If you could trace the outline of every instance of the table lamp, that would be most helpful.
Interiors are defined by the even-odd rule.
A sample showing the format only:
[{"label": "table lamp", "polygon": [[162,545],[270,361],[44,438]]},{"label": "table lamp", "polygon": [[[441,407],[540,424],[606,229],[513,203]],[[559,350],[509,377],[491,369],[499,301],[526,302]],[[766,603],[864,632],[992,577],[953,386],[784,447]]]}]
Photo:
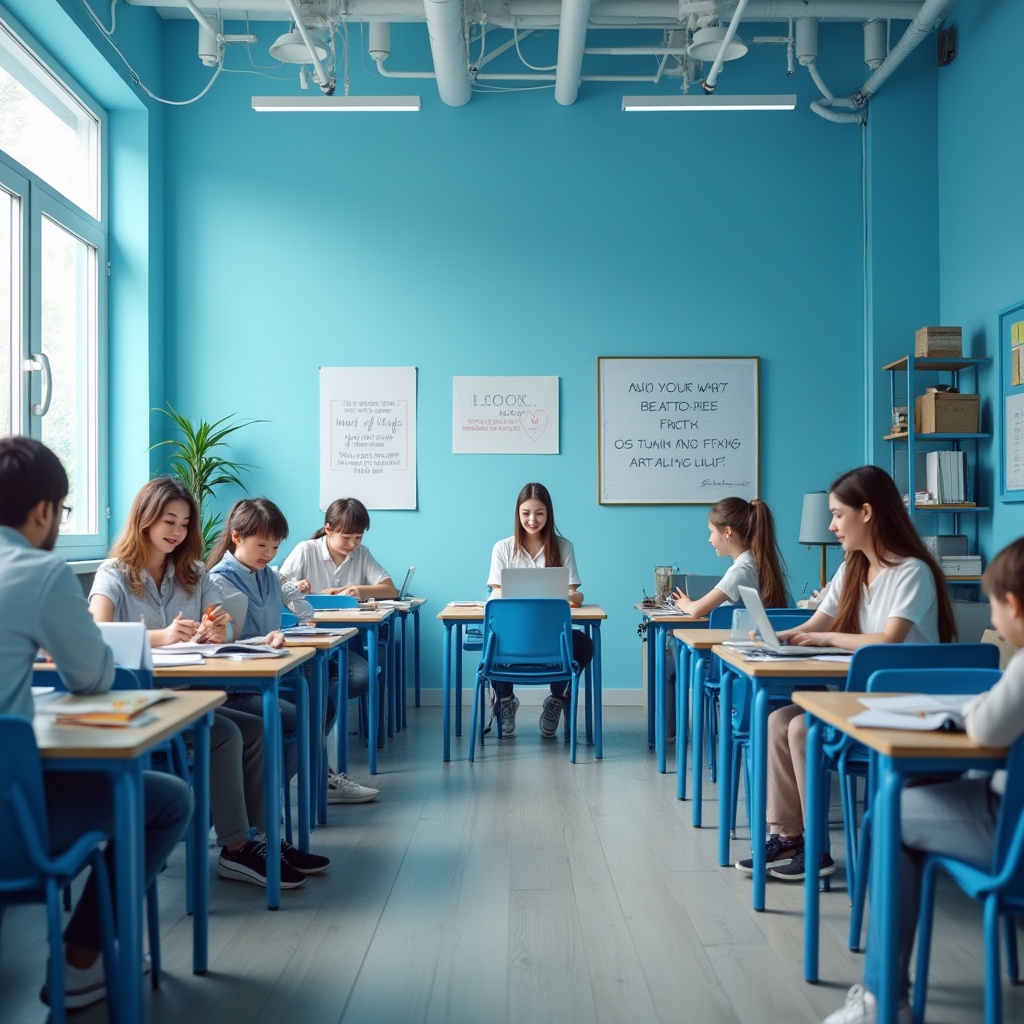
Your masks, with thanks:
[{"label": "table lamp", "polygon": [[838,545],[835,535],[828,529],[832,519],[827,492],[812,492],[804,495],[799,533],[799,544],[821,547],[820,589],[824,588],[827,582],[826,547]]}]

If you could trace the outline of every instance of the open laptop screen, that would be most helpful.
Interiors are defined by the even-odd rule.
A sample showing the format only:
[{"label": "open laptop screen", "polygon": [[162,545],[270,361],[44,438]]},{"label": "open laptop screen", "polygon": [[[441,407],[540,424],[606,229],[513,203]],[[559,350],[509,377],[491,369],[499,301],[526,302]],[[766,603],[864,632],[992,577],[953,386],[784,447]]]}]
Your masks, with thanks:
[{"label": "open laptop screen", "polygon": [[501,570],[501,597],[506,598],[557,598],[568,599],[569,587],[569,567],[545,567],[543,568],[505,568]]}]

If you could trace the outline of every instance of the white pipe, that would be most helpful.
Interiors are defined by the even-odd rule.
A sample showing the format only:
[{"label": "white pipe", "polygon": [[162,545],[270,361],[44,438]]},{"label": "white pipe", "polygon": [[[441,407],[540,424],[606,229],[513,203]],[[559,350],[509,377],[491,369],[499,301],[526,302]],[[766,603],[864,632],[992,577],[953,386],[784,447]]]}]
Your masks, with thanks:
[{"label": "white pipe", "polygon": [[835,123],[851,123],[866,124],[867,118],[865,111],[847,112],[835,111],[823,101],[815,100],[810,105],[811,109],[820,116]]},{"label": "white pipe", "polygon": [[330,79],[316,52],[315,47],[296,4],[295,0],[285,0],[296,26],[296,28],[308,50],[317,80],[323,90],[330,88]]},{"label": "white pipe", "polygon": [[460,106],[466,104],[471,96],[471,83],[467,66],[460,0],[423,0],[423,4],[439,94],[442,101],[449,106]]},{"label": "white pipe", "polygon": [[705,80],[701,82],[701,86],[705,93],[713,93],[716,86],[718,77],[724,60],[724,56],[732,42],[745,10],[748,4],[748,0],[739,0],[711,69]]},{"label": "white pipe", "polygon": [[192,14],[197,21],[210,33],[215,37],[219,36],[220,32],[220,28],[205,14],[200,10],[192,0],[183,0],[184,5]]},{"label": "white pipe", "polygon": [[554,96],[558,103],[565,106],[571,105],[577,100],[588,23],[590,15],[592,0],[562,0],[561,13],[561,23],[558,34],[558,40]]}]

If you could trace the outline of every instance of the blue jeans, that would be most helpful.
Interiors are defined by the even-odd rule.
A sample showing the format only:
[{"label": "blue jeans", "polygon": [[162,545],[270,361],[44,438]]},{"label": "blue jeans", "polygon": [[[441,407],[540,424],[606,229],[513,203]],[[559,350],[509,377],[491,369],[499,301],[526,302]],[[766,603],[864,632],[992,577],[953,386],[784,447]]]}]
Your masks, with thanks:
[{"label": "blue jeans", "polygon": [[[995,831],[999,799],[991,790],[988,778],[962,779],[905,789],[901,796],[901,830],[903,843],[900,868],[899,959],[898,976],[899,1000],[906,1001],[910,990],[909,967],[920,911],[920,894],[924,853],[935,852],[955,854],[957,858],[983,869],[990,869],[995,843]],[[879,990],[880,914],[871,913],[869,920],[864,981],[865,987],[876,996]]]},{"label": "blue jeans", "polygon": [[[63,851],[85,832],[98,829],[111,837],[114,832],[114,802],[110,776],[104,773],[82,773],[48,772],[44,776],[51,855]],[[143,773],[144,832],[144,883],[146,888],[163,867],[172,851],[183,836],[192,814],[193,802],[190,787],[178,777],[162,773],[148,771]],[[95,880],[90,875],[65,932],[65,942],[96,952],[102,949]],[[105,858],[114,894],[114,842],[106,846]]]}]

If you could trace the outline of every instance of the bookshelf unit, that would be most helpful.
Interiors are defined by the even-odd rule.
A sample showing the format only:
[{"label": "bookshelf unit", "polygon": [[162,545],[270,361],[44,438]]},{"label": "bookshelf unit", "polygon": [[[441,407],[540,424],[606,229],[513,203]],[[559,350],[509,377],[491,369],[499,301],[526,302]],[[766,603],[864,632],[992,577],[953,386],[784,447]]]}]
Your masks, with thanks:
[{"label": "bookshelf unit", "polygon": [[[969,372],[973,393],[978,393],[978,369],[991,363],[989,358],[941,357],[924,357],[909,355],[883,366],[890,380],[890,406],[893,410],[905,404],[907,411],[906,429],[884,435],[890,447],[890,473],[897,480],[897,465],[902,454],[906,460],[906,480],[909,514],[921,534],[939,534],[943,525],[951,525],[953,534],[966,533],[962,526],[972,523],[973,547],[977,553],[978,531],[978,514],[990,511],[989,507],[979,503],[978,442],[989,439],[989,433],[921,433],[916,422],[915,398],[938,380],[960,390],[961,374]],[[920,482],[915,463],[918,452],[947,449],[966,452],[968,501],[956,504],[918,503],[915,496]],[[980,576],[947,576],[950,586],[978,587]],[[932,375],[928,382],[918,387],[919,373]]]}]

